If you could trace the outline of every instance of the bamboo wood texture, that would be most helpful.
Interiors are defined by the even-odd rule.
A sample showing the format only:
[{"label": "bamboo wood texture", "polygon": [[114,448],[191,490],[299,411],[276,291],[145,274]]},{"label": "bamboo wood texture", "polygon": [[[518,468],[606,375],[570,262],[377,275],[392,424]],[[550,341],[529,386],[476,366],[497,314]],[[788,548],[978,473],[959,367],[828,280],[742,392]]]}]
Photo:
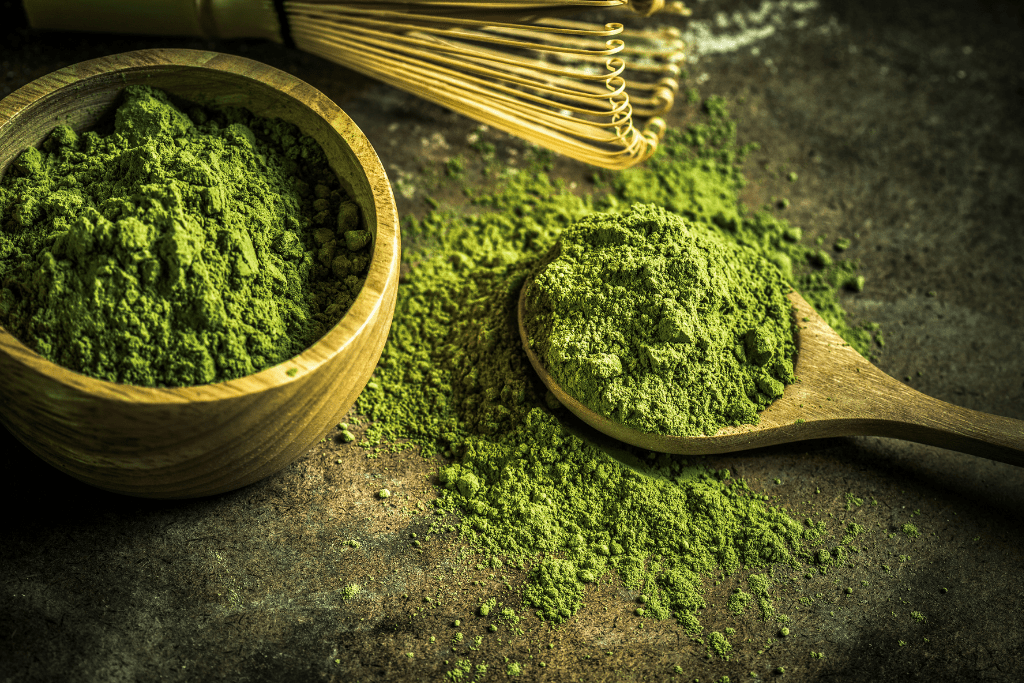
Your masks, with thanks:
[{"label": "bamboo wood texture", "polygon": [[684,47],[675,28],[629,31],[619,22],[598,24],[561,19],[579,11],[631,8],[633,14],[649,15],[661,10],[690,14],[680,1],[665,7],[664,0],[283,0],[280,16],[271,0],[155,0],[134,3],[127,0],[22,0],[33,28],[194,35],[210,38],[259,37],[284,42],[288,36],[298,49],[334,62],[536,144],[594,166],[618,170],[632,166],[653,154],[667,127],[662,117],[674,104]]},{"label": "bamboo wood texture", "polygon": [[[423,9],[429,2],[398,11],[361,3],[307,2],[290,1],[286,3],[292,35],[299,49],[320,56],[546,148],[595,166],[611,169],[627,168],[651,156],[666,129],[662,115],[674,102],[683,44],[677,38],[641,31],[642,39],[672,48],[649,48],[633,61],[625,60],[624,26],[619,22],[600,25],[558,21],[549,17],[519,24],[502,22],[500,14],[466,15],[479,10],[475,3],[451,3],[452,16],[438,16]],[[640,108],[635,108],[630,91],[640,82]],[[561,3],[549,3],[547,15],[558,15]],[[467,8],[462,14],[455,11],[456,4]],[[647,59],[647,68],[633,68]],[[641,116],[651,117],[640,125]]]},{"label": "bamboo wood texture", "polygon": [[91,60],[62,69],[23,86],[0,102],[0,174],[23,149],[39,144],[57,123],[82,131],[110,116],[125,85],[146,84],[201,104],[243,106],[259,116],[287,119],[319,142],[345,189],[360,207],[366,224],[374,234],[372,259],[365,285],[342,320],[300,356],[250,376],[216,384],[178,388],[147,388],[116,384],[78,374],[47,361],[0,327],[0,420],[35,454],[64,472],[100,488],[136,496],[160,498],[190,498],[228,491],[257,481],[285,467],[315,444],[345,415],[368,380],[385,344],[394,310],[400,259],[400,236],[394,199],[385,171],[366,137],[340,108],[312,86],[280,70],[240,57],[194,50],[145,50]]},{"label": "bamboo wood texture", "polygon": [[1020,466],[1024,464],[1024,421],[969,410],[926,396],[883,373],[848,345],[796,291],[789,295],[799,324],[795,370],[799,382],[786,387],[784,394],[762,413],[759,424],[723,428],[713,436],[681,437],[640,432],[591,410],[561,389],[532,349],[525,325],[527,290],[533,278],[528,278],[521,291],[518,308],[519,329],[525,353],[545,385],[565,407],[593,428],[619,440],[652,451],[692,455],[722,453],[811,439],[844,436],[880,436],[898,438],[964,452]]}]

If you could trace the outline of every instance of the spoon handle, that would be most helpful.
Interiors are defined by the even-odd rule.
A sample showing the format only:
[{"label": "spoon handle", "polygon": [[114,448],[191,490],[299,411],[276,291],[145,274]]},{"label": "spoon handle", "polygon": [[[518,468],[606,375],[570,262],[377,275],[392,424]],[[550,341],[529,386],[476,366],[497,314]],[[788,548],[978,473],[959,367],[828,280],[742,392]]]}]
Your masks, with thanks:
[{"label": "spoon handle", "polygon": [[864,361],[860,374],[862,381],[849,384],[846,388],[856,408],[847,413],[842,430],[848,435],[868,435],[898,438],[959,451],[1024,467],[1024,421],[980,412],[954,405],[928,396],[905,385]]},{"label": "spoon handle", "polygon": [[921,399],[910,401],[897,415],[894,420],[881,422],[878,432],[879,436],[890,436],[963,452],[1024,467],[1024,421],[980,412],[953,405],[936,399],[921,395]]},{"label": "spoon handle", "polygon": [[[984,413],[956,406],[926,395],[893,378],[868,361],[841,339],[798,293],[789,295],[802,322],[800,331],[801,355],[797,375],[805,380],[787,388],[788,406],[781,416],[784,420],[808,412],[803,438],[823,436],[878,436],[898,438],[959,451],[1024,467],[1024,421]],[[776,417],[776,424],[784,424]],[[795,403],[800,410],[793,411]]]}]

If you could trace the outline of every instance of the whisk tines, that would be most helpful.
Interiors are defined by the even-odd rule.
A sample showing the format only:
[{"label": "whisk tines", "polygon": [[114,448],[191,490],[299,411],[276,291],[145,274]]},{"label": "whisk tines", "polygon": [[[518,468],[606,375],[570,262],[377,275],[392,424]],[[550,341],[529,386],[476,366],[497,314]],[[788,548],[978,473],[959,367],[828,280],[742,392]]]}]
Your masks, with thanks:
[{"label": "whisk tines", "polygon": [[[285,42],[547,148],[595,166],[612,169],[626,168],[652,155],[666,126],[662,116],[672,107],[677,90],[683,46],[676,29],[627,30],[621,20],[608,20],[604,13],[626,8],[645,16],[666,8],[681,14],[689,13],[680,1],[665,4],[664,0],[380,0],[254,0],[244,3],[233,0],[149,0],[144,4],[120,0],[24,0],[31,25],[38,28],[192,35],[214,38],[259,37]],[[601,21],[575,21],[567,15],[597,11]]]}]

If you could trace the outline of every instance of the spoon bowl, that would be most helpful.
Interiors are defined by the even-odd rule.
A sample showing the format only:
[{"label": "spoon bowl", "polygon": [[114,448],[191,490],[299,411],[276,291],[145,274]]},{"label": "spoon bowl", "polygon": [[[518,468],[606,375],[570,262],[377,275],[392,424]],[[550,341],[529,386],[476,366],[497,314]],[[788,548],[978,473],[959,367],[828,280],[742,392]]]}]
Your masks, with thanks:
[{"label": "spoon bowl", "polygon": [[691,455],[724,453],[804,440],[844,436],[881,436],[898,438],[965,452],[1017,465],[1024,465],[1024,421],[974,411],[937,400],[908,387],[875,367],[840,337],[796,291],[789,294],[798,323],[796,360],[794,370],[799,381],[786,387],[783,395],[762,412],[758,424],[724,427],[714,435],[686,437],[643,432],[591,410],[557,384],[533,349],[525,326],[527,293],[532,277],[523,284],[518,303],[518,325],[525,354],[545,385],[564,406],[594,429],[626,443],[652,451]]}]

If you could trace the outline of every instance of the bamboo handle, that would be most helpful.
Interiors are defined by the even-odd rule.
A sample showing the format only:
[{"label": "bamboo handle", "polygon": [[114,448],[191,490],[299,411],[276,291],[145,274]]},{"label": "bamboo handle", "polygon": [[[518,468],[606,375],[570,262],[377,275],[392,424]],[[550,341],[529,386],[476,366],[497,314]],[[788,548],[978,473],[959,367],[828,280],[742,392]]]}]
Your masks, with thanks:
[{"label": "bamboo handle", "polygon": [[1024,467],[1024,421],[963,408],[926,395],[903,384],[865,362],[870,371],[861,371],[864,380],[860,384],[849,382],[843,390],[860,403],[860,409],[846,419],[842,430],[849,435],[869,435],[898,438],[959,451]]},{"label": "bamboo handle", "polygon": [[1024,421],[980,412],[956,406],[924,394],[893,378],[868,361],[842,340],[802,298],[791,297],[798,314],[804,321],[801,331],[801,351],[805,362],[797,374],[801,381],[795,386],[799,394],[797,417],[807,411],[819,419],[807,418],[816,423],[816,428],[833,436],[879,436],[903,439],[968,453],[1024,467]]},{"label": "bamboo handle", "polygon": [[282,41],[280,28],[273,4],[270,0],[23,0],[30,27],[38,29],[187,36],[223,39],[249,37]]}]

